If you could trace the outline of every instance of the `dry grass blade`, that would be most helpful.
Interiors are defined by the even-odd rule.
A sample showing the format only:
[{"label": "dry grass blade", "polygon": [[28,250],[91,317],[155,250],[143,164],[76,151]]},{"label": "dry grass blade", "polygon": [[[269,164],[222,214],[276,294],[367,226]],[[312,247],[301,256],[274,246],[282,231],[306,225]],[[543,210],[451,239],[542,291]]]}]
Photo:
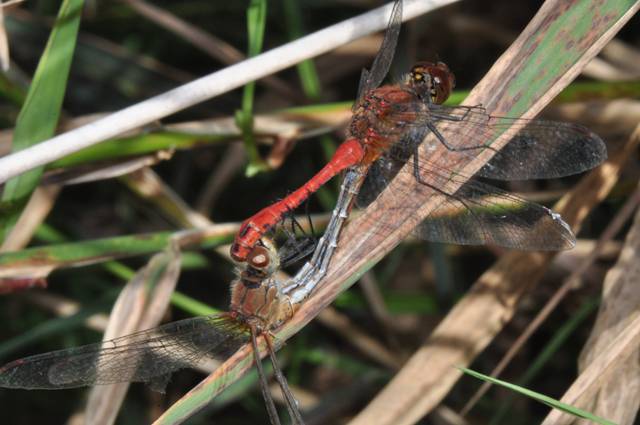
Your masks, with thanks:
[{"label": "dry grass blade", "polygon": [[[138,272],[125,287],[121,293],[111,313],[109,323],[103,339],[106,341],[138,331],[151,328],[159,324],[167,308],[180,273],[180,251],[177,241],[171,240],[166,250],[153,256],[145,267]],[[128,389],[130,383],[121,383],[112,385],[96,386],[90,392],[86,410],[86,423],[95,425],[108,424],[114,423],[121,404]]]},{"label": "dry grass blade", "polygon": [[[620,231],[636,209],[640,201],[640,185],[616,215],[603,232],[601,236],[588,254],[573,271],[539,312],[526,328],[514,342],[495,368],[491,371],[490,376],[494,378],[501,374],[530,338],[540,327],[571,290],[579,285],[582,278],[593,264],[601,255],[611,241]],[[488,380],[483,383],[479,390],[475,393],[461,410],[461,415],[466,416],[470,410],[488,390],[491,384]],[[631,137],[636,139],[636,145],[640,135],[639,131]],[[598,415],[606,418],[610,415]],[[585,409],[594,413],[593,409]]]},{"label": "dry grass blade", "polygon": [[135,172],[144,168],[153,166],[162,161],[166,161],[171,159],[173,155],[173,150],[160,150],[150,155],[140,156],[129,159],[122,159],[95,164],[90,164],[86,166],[73,167],[69,169],[55,170],[51,172],[47,172],[43,177],[41,184],[46,185],[54,184],[69,185],[81,184],[110,179],[126,175]]},{"label": "dry grass blade", "polygon": [[[21,297],[30,304],[38,307],[45,311],[49,312],[58,317],[70,317],[81,311],[81,304],[71,299],[43,291],[29,291],[21,294]],[[95,330],[102,333],[104,332],[108,323],[108,315],[101,313],[97,313],[88,316],[84,321],[85,326],[89,329]]]},{"label": "dry grass blade", "polygon": [[205,244],[219,244],[237,231],[239,224],[230,224],[216,225],[187,231],[171,232],[159,232],[90,240],[81,242],[63,243],[39,247],[28,248],[20,251],[0,254],[0,290],[13,281],[45,279],[52,271],[63,268],[84,266],[114,259],[124,258],[139,255],[155,253],[164,248],[170,238],[177,238],[182,249]]},{"label": "dry grass blade", "polygon": [[[482,276],[471,291],[444,320],[424,346],[412,358],[403,369],[366,409],[355,418],[354,424],[376,423],[381,424],[397,424],[414,423],[434,407],[447,393],[460,376],[453,366],[457,364],[468,364],[493,338],[512,314],[514,306],[527,285],[522,281],[525,276],[530,286],[538,281],[551,259],[551,254],[512,253],[505,256],[490,270]],[[514,90],[509,88],[509,82],[521,72],[533,76],[545,72],[544,59],[532,46],[544,46],[544,37],[555,38],[553,19],[561,19],[558,10],[568,10],[567,3],[547,2],[526,29],[472,93],[466,103],[486,105],[490,112],[500,115],[513,115],[514,108],[527,96],[531,106],[522,116],[528,117],[536,113],[567,84],[628,19],[637,6],[599,30],[599,34],[589,33],[578,41],[584,48],[570,62],[562,64],[567,68],[548,80],[545,92],[527,92],[530,87]],[[604,167],[592,173],[575,189],[570,197],[565,197],[558,210],[575,231],[589,211],[606,195],[617,179],[617,173],[635,145],[635,141],[628,145],[623,155],[618,155]],[[404,227],[409,228],[427,214],[421,211],[432,207],[428,203],[420,210],[416,204],[414,209],[419,211],[418,217],[406,216]],[[471,175],[477,169],[475,164],[469,164],[462,169],[464,174]],[[387,240],[374,242],[368,247],[377,246],[368,258],[376,258],[379,254],[374,251]],[[352,242],[357,236],[347,231],[344,238]],[[352,256],[366,254],[351,247]],[[396,230],[403,237],[407,229]],[[353,270],[346,262],[343,267]],[[377,220],[384,220],[382,214]]]},{"label": "dry grass blade", "polygon": [[4,9],[15,5],[21,3],[26,0],[10,0],[6,2],[3,2],[1,5],[0,3],[0,8]]},{"label": "dry grass blade", "polygon": [[[615,341],[598,354],[565,394],[560,401],[564,403],[576,406],[580,406],[584,400],[593,397],[596,392],[602,388],[603,383],[616,378],[613,374],[621,368],[627,362],[637,362],[637,358],[633,360],[632,355],[637,355],[640,344],[640,315],[636,314],[633,319],[623,323],[615,337]],[[558,410],[553,410],[540,425],[562,425],[573,423],[575,417],[562,413]],[[625,410],[634,407],[631,405],[626,405]],[[637,394],[633,402],[637,404]],[[632,417],[629,423],[634,422]]]},{"label": "dry grass blade", "polygon": [[636,65],[638,60],[640,60],[640,54],[636,48],[627,44],[620,40],[616,39],[611,41],[607,47],[602,52],[602,56],[608,60],[598,71],[604,71],[602,75],[604,81],[636,81],[640,76],[640,72]]},{"label": "dry grass blade", "polygon": [[215,168],[210,174],[200,191],[196,205],[195,210],[207,217],[211,215],[215,203],[217,199],[237,173],[245,164],[246,158],[246,153],[242,144],[238,143],[233,143],[228,147],[221,160],[221,165]]},{"label": "dry grass blade", "polygon": [[8,236],[3,242],[0,248],[0,252],[4,252],[15,251],[23,248],[28,245],[37,228],[42,224],[53,207],[56,200],[61,189],[61,185],[49,185],[36,188],[15,225],[12,229]]},{"label": "dry grass blade", "polygon": [[400,368],[401,364],[399,357],[379,342],[357,327],[347,316],[340,313],[334,309],[328,308],[318,315],[318,319],[321,323],[330,328],[340,335],[353,346],[357,348],[368,357],[372,360],[392,370],[396,370]]},{"label": "dry grass blade", "polygon": [[[580,361],[580,370],[586,372],[597,360],[599,356],[611,350],[613,345],[618,341],[625,327],[640,316],[640,287],[637,282],[640,277],[640,261],[638,257],[640,250],[640,211],[637,210],[633,225],[629,231],[621,254],[616,265],[608,273],[604,282],[602,303],[599,310],[598,317],[591,335],[582,353]],[[638,352],[636,347],[635,356],[627,360],[617,359],[614,371],[601,381],[599,390],[587,399],[582,400],[582,407],[600,416],[605,417],[621,425],[632,425],[640,407],[640,368],[638,362]],[[596,370],[599,375],[603,372]]]},{"label": "dry grass blade", "polygon": [[4,8],[0,8],[0,68],[5,72],[9,71],[10,65],[10,59],[8,38],[4,21]]},{"label": "dry grass blade", "polygon": [[211,221],[201,214],[191,209],[189,205],[176,193],[150,168],[144,168],[121,178],[129,187],[132,190],[142,198],[154,204],[178,225],[187,228],[204,228],[214,225]]}]

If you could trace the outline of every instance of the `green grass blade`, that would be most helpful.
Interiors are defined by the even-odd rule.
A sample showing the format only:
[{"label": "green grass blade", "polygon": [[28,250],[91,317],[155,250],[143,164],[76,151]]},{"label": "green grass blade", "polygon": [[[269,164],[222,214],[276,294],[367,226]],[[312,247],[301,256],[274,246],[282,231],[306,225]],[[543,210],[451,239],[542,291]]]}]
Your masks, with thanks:
[{"label": "green grass blade", "polygon": [[461,371],[478,379],[493,383],[519,393],[543,403],[551,407],[580,418],[587,419],[599,424],[606,425],[617,425],[614,423],[583,410],[561,402],[552,398],[517,385],[513,384],[493,378],[463,367],[458,367]]},{"label": "green grass blade", "polygon": [[208,315],[220,313],[221,311],[179,292],[174,292],[171,298],[172,304],[178,308],[179,308],[194,315]]},{"label": "green grass blade", "polygon": [[[193,315],[208,315],[221,312],[213,308],[208,305],[179,292],[180,291],[174,291],[171,297],[172,305],[184,311]],[[111,260],[103,263],[102,267],[117,278],[127,281],[134,277],[135,271],[127,266],[117,261]],[[50,226],[43,224],[39,228],[36,234],[38,238],[51,244],[56,243],[61,244],[65,242],[66,238],[58,231]],[[197,267],[203,264],[201,255],[194,252],[182,252],[182,269],[187,269],[192,266]],[[194,255],[194,259],[189,258]]]},{"label": "green grass blade", "polygon": [[[79,151],[49,164],[46,169],[63,168],[86,164],[98,161],[118,159],[147,154],[169,149],[183,150],[192,149],[206,145],[217,145],[237,140],[240,134],[236,131],[222,130],[205,133],[201,132],[180,132],[169,128],[142,132],[136,135],[112,139]],[[274,116],[278,118],[295,116],[300,119],[304,119],[307,125],[301,126],[300,133],[303,137],[309,130],[317,134],[317,128],[313,127],[314,120],[318,118],[329,123],[326,127],[327,133],[344,121],[340,114],[341,111],[350,111],[352,102],[338,102],[287,108],[263,115],[267,117]],[[605,85],[600,83],[584,82],[570,84],[553,102],[558,103],[590,99],[608,99],[618,96],[635,97],[640,96],[640,83],[632,82],[609,83]],[[457,105],[468,95],[469,91],[455,91],[445,104],[450,105]],[[333,155],[335,146],[322,145],[324,155],[327,159]],[[336,197],[332,195],[333,200],[329,199],[326,205],[333,205]],[[335,115],[335,119],[330,119],[330,115]]]},{"label": "green grass blade", "polygon": [[[537,356],[524,373],[517,381],[518,385],[523,386],[528,385],[543,369],[567,341],[568,339],[591,314],[599,306],[599,300],[592,300],[583,304],[579,310],[565,323],[556,331],[552,338],[541,353]],[[489,425],[497,425],[501,423],[508,423],[507,419],[511,412],[512,402],[512,398],[508,398],[501,404],[499,409],[493,416]]]},{"label": "green grass blade", "polygon": [[[64,0],[60,8],[57,20],[40,60],[26,98],[17,120],[13,137],[13,151],[21,150],[51,137],[54,133],[58,122],[76,42],[84,0]],[[38,167],[8,181],[3,192],[2,200],[12,206],[10,213],[2,216],[0,223],[2,234],[2,241],[6,238],[19,216],[31,193],[37,185],[44,167]]]},{"label": "green grass blade", "polygon": [[[320,81],[312,59],[308,59],[299,63],[296,67],[306,97],[315,101],[319,99],[321,91]],[[298,39],[304,35],[299,3],[293,0],[285,0],[283,4],[285,14],[285,18],[288,29],[289,37],[292,40]]]},{"label": "green grass blade", "polygon": [[[322,90],[319,77],[313,59],[308,59],[299,63],[296,67],[302,86],[305,95],[309,100],[317,101],[320,99]],[[290,40],[294,40],[303,36],[303,22],[298,2],[291,0],[285,0],[283,5]],[[339,187],[339,183],[336,178],[333,183],[332,190],[329,190],[329,186],[323,186],[317,192],[316,196],[324,208],[330,211],[335,204]],[[335,141],[327,135],[320,136],[320,142],[324,155],[324,161],[328,162],[334,154],[336,147]]]},{"label": "green grass blade", "polygon": [[0,74],[0,97],[6,100],[19,107],[23,105],[26,99],[26,87],[25,89],[17,83],[13,81],[8,75],[3,73],[4,74]]},{"label": "green grass blade", "polygon": [[[0,255],[0,278],[5,279],[30,277],[34,279],[46,277],[51,271],[62,268],[99,263],[115,259],[155,253],[164,249],[170,239],[177,234],[173,232],[159,232],[155,233],[131,235],[77,242],[64,243],[26,249]],[[231,240],[232,234],[202,232],[189,244],[194,246],[207,247],[217,246]]]},{"label": "green grass blade", "polygon": [[214,144],[232,139],[237,139],[237,135],[218,135],[214,134],[208,135],[180,133],[163,130],[155,132],[144,132],[138,135],[113,139],[98,145],[87,148],[53,162],[47,166],[48,169],[63,168],[99,161],[131,157],[169,149],[187,149],[209,144]]},{"label": "green grass blade", "polygon": [[[266,163],[261,158],[256,143],[253,131],[253,104],[255,92],[255,82],[251,82],[244,87],[242,103],[242,109],[236,113],[236,122],[242,133],[245,147],[249,160],[249,164],[246,171],[247,176],[251,176],[268,168]],[[262,48],[266,23],[266,0],[252,0],[247,11],[247,19],[249,46],[248,47],[248,57],[252,57],[258,55]]]}]

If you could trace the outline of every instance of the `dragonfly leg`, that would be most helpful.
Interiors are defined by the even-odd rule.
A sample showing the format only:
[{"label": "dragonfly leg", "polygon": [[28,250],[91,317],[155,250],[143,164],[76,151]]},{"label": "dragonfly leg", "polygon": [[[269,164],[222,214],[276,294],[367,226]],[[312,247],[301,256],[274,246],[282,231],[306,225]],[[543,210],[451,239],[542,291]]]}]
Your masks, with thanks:
[{"label": "dragonfly leg", "polygon": [[257,330],[255,326],[250,326],[251,340],[254,358],[259,377],[261,390],[267,409],[271,424],[274,425],[281,425],[275,404],[271,395],[260,357],[258,344],[257,343]]},{"label": "dragonfly leg", "polygon": [[284,294],[289,296],[294,305],[305,299],[314,290],[318,283],[325,275],[334,252],[337,246],[337,241],[342,228],[347,218],[356,196],[364,179],[365,173],[360,167],[353,167],[348,169],[343,181],[337,203],[324,234],[320,239],[312,257],[293,278],[284,284],[283,290]]},{"label": "dragonfly leg", "polygon": [[456,195],[455,193],[451,194],[424,180],[421,175],[420,172],[419,156],[418,147],[414,147],[413,164],[413,169],[414,177],[418,183],[422,184],[432,189],[440,194],[454,199],[465,207],[469,214],[471,214],[475,218],[478,225],[481,225],[482,221],[473,210],[467,203],[464,198]]},{"label": "dragonfly leg", "polygon": [[483,144],[478,146],[458,147],[454,146],[447,142],[446,138],[444,137],[432,122],[426,124],[428,129],[431,131],[441,144],[445,146],[448,150],[456,152],[468,151],[480,149],[487,149],[492,150],[497,153],[497,150],[488,145]]},{"label": "dragonfly leg", "polygon": [[304,425],[304,421],[300,412],[297,401],[293,395],[288,385],[287,381],[278,364],[274,347],[269,334],[265,332],[264,337],[268,348],[268,352],[274,369],[274,373],[286,401],[288,411],[293,425]]},{"label": "dragonfly leg", "polygon": [[[306,213],[309,220],[310,231],[308,236],[303,228],[291,213],[287,219],[291,221],[291,229],[287,229],[286,222],[283,228],[287,236],[287,240],[281,247],[279,252],[280,256],[280,268],[285,267],[307,257],[310,253],[314,251],[317,244],[317,239],[316,239],[312,221],[307,211]],[[298,236],[299,231],[304,236]]]},{"label": "dragonfly leg", "polygon": [[440,120],[458,122],[465,121],[472,110],[482,109],[484,112],[485,108],[481,104],[476,106],[459,106],[455,108],[460,109],[464,109],[465,113],[460,116],[449,114],[439,113],[437,109],[439,105],[432,105],[430,113],[432,117]]}]

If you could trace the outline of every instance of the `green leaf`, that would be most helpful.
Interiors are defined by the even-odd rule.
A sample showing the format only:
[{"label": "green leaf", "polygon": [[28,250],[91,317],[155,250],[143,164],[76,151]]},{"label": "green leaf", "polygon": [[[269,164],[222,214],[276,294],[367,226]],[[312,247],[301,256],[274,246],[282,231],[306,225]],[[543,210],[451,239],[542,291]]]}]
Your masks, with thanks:
[{"label": "green leaf", "polygon": [[[41,57],[28,93],[17,120],[14,132],[12,150],[16,151],[24,149],[49,138],[54,134],[57,125],[66,88],[67,80],[76,42],[83,4],[83,0],[63,0],[56,22],[44,51]],[[2,233],[2,241],[6,238],[17,220],[22,209],[32,192],[38,184],[44,167],[38,167],[8,181],[2,196],[3,201],[19,207],[10,213],[0,216],[0,229]]]}]

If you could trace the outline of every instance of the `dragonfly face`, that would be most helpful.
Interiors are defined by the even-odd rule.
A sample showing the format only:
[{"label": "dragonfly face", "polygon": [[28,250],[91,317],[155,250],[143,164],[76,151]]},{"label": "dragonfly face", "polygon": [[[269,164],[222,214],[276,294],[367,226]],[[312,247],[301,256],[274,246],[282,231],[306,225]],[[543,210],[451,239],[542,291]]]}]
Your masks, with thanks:
[{"label": "dragonfly face", "polygon": [[408,83],[416,92],[420,98],[434,104],[441,104],[445,102],[450,95],[455,85],[455,79],[454,75],[449,69],[447,65],[442,62],[433,63],[429,62],[419,62],[413,66],[408,76]]},{"label": "dragonfly face", "polygon": [[260,245],[256,246],[248,253],[246,263],[239,274],[239,280],[246,286],[250,288],[257,288],[263,284],[263,281],[267,280],[276,273],[280,266],[279,256],[277,250],[272,242],[266,238],[260,239]]}]

